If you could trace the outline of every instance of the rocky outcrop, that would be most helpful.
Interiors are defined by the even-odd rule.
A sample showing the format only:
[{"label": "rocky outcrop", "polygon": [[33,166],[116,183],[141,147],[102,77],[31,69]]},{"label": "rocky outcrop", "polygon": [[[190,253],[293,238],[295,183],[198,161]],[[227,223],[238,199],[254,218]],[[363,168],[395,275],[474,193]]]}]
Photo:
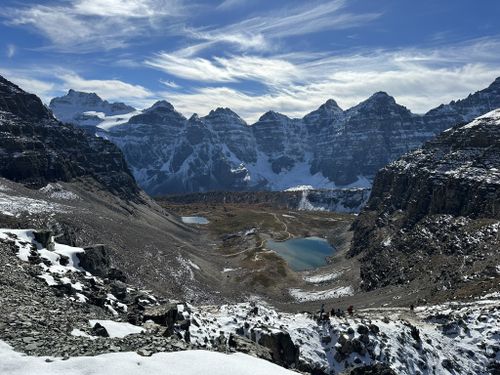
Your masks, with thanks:
[{"label": "rocky outcrop", "polygon": [[358,367],[353,369],[349,372],[349,375],[397,375],[397,373],[386,364],[378,363],[380,364],[376,364],[367,366]]},{"label": "rocky outcrop", "polygon": [[500,260],[500,241],[497,234],[500,216],[500,110],[495,110],[467,124],[448,129],[420,149],[406,155],[381,170],[375,179],[371,196],[365,209],[353,225],[354,233],[351,255],[362,254],[361,274],[366,290],[392,284],[402,284],[424,280],[438,290],[469,288],[475,283],[500,277],[498,271],[491,273],[489,264],[497,264]]},{"label": "rocky outcrop", "polygon": [[397,103],[394,98],[383,92],[376,93],[363,102],[344,111],[331,99],[301,119],[293,119],[273,111],[266,112],[254,125],[248,125],[235,113],[228,108],[218,108],[204,117],[193,116],[187,120],[167,102],[162,100],[120,126],[114,126],[107,131],[99,130],[99,134],[117,144],[122,150],[139,184],[152,195],[163,195],[183,192],[281,190],[300,185],[310,185],[314,188],[334,188],[340,186],[367,186],[378,170],[402,155],[417,148],[443,130],[460,123],[464,123],[500,105],[500,79],[497,79],[491,86],[464,99],[437,107],[424,115],[416,115]]},{"label": "rocky outcrop", "polygon": [[120,150],[112,143],[88,134],[70,125],[65,125],[57,121],[37,97],[24,91],[0,76],[0,176],[22,183],[30,187],[39,188],[52,181],[70,181],[76,178],[88,177],[97,181],[105,189],[125,199],[132,200],[139,200],[139,190],[128,168]]},{"label": "rocky outcrop", "polygon": [[296,367],[299,362],[299,347],[294,344],[288,332],[265,329],[265,326],[257,329],[259,332],[251,339],[258,344],[270,350],[273,362],[285,367]]},{"label": "rocky outcrop", "polygon": [[126,281],[126,279],[122,272],[112,266],[111,261],[110,252],[106,246],[101,244],[90,246],[84,248],[84,252],[78,253],[76,254],[79,261],[80,267],[97,276],[114,280]]}]

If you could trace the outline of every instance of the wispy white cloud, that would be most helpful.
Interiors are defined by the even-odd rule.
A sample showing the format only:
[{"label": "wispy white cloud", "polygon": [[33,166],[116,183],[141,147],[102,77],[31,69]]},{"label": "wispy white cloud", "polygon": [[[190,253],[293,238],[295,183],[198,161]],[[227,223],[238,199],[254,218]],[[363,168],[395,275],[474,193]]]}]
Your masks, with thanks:
[{"label": "wispy white cloud", "polygon": [[230,10],[234,8],[238,7],[247,3],[249,1],[247,0],[223,0],[217,7],[217,9],[227,11],[225,10]]},{"label": "wispy white cloud", "polygon": [[[275,71],[266,68],[266,62],[264,58],[257,59],[263,68],[254,74],[250,67],[241,67],[242,60],[237,57],[225,60],[223,65],[218,65],[213,77],[220,75],[220,81],[238,79],[253,79],[267,87],[261,94],[252,94],[234,87],[201,87],[188,93],[176,92],[164,93],[173,104],[185,113],[197,112],[203,115],[214,107],[229,106],[250,122],[255,121],[264,111],[272,109],[293,116],[301,117],[306,113],[316,108],[323,102],[332,97],[343,107],[348,108],[357,104],[377,91],[385,91],[394,96],[399,103],[418,113],[422,113],[440,104],[464,97],[470,93],[485,87],[500,75],[500,40],[490,39],[481,39],[466,43],[433,49],[415,49],[383,50],[326,57],[321,55],[308,58],[307,54],[300,53],[281,56],[279,61],[290,67],[288,71],[280,70],[281,79],[273,79]],[[190,74],[195,77],[209,74],[205,67],[192,65]],[[188,71],[178,72],[187,75]]]},{"label": "wispy white cloud", "polygon": [[6,50],[7,57],[10,59],[11,58],[16,54],[16,46],[13,44],[8,44]]},{"label": "wispy white cloud", "polygon": [[45,103],[49,103],[53,97],[65,94],[70,89],[87,92],[94,92],[104,99],[115,101],[122,101],[140,108],[148,106],[157,99],[156,94],[141,85],[132,84],[118,79],[103,80],[99,79],[87,79],[75,72],[62,67],[55,66],[50,67],[30,66],[29,68],[15,69],[0,67],[0,74],[4,76],[19,86],[26,91],[33,93],[39,96]]},{"label": "wispy white cloud", "polygon": [[172,75],[186,79],[197,81],[212,82],[233,82],[244,80],[264,81],[263,84],[270,84],[276,82],[286,82],[290,84],[298,73],[296,67],[292,64],[286,61],[275,58],[264,58],[256,56],[235,56],[227,58],[223,57],[214,57],[213,61],[202,58],[186,58],[178,56],[174,54],[160,53],[155,57],[144,62],[150,66],[166,72]]},{"label": "wispy white cloud", "polygon": [[166,86],[170,88],[177,89],[181,87],[176,83],[173,81],[161,80],[160,78],[160,83],[161,83]]},{"label": "wispy white cloud", "polygon": [[95,92],[104,99],[113,99],[113,100],[126,98],[131,99],[144,99],[152,96],[152,92],[140,85],[135,85],[118,80],[109,80],[85,79],[75,73],[70,72],[59,75],[61,80],[66,87],[81,91],[90,92]]},{"label": "wispy white cloud", "polygon": [[[63,52],[84,52],[108,50],[126,47],[133,38],[146,35],[159,27],[156,20],[168,17],[173,18],[181,16],[183,9],[179,0],[70,0],[62,3],[60,2],[47,5],[32,5],[16,8],[6,8],[3,13],[9,25],[28,26],[44,35],[51,43],[50,47]],[[168,27],[163,27],[162,32],[168,32]]]},{"label": "wispy white cloud", "polygon": [[[233,24],[217,28],[187,28],[186,30],[191,38],[201,40],[200,44],[191,46],[194,51],[211,46],[215,43],[229,43],[235,45],[244,50],[267,50],[275,48],[275,43],[270,41],[280,38],[302,35],[328,30],[351,28],[361,26],[380,17],[383,13],[364,13],[356,14],[345,11],[347,0],[333,0],[325,2],[309,2],[294,8],[269,12],[264,15],[255,16]],[[226,5],[233,5],[233,1],[229,0]]]},{"label": "wispy white cloud", "polygon": [[84,15],[106,17],[113,17],[117,16],[131,18],[152,18],[169,15],[177,16],[183,13],[183,9],[179,2],[175,0],[77,0],[74,4],[73,8],[76,14]]}]

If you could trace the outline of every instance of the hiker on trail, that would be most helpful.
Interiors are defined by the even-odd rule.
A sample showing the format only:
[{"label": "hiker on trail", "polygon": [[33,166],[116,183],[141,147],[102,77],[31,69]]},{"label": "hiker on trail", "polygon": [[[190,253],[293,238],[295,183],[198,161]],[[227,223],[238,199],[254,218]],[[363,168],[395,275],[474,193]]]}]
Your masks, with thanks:
[{"label": "hiker on trail", "polygon": [[348,314],[351,316],[353,316],[353,311],[354,309],[352,305],[350,305],[347,310]]},{"label": "hiker on trail", "polygon": [[412,304],[410,304],[410,311],[413,312],[414,310],[414,305]]}]

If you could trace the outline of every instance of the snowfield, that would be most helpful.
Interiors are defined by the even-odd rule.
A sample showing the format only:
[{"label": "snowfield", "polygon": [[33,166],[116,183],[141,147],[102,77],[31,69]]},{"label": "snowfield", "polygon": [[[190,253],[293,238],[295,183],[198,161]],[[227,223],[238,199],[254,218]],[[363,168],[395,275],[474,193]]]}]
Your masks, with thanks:
[{"label": "snowfield", "polygon": [[5,375],[108,375],[116,374],[127,375],[147,374],[152,375],[211,375],[229,375],[233,374],[246,375],[286,375],[297,374],[269,362],[239,353],[228,355],[216,352],[204,351],[186,351],[154,354],[150,357],[144,357],[132,352],[106,354],[93,357],[77,357],[64,360],[57,358],[27,356],[14,351],[11,347],[0,340],[0,374]]}]

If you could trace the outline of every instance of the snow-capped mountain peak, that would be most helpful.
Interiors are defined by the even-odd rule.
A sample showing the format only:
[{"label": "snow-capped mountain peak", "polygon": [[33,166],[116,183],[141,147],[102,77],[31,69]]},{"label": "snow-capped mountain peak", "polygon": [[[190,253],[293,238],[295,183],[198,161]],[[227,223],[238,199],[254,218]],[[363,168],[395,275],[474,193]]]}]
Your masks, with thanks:
[{"label": "snow-capped mountain peak", "polygon": [[[90,126],[95,127],[106,121],[108,117],[131,114],[136,111],[134,108],[121,102],[111,103],[102,99],[95,93],[90,93],[82,92],[70,89],[66,95],[61,97],[55,98],[51,100],[49,107],[57,118],[63,122],[71,123],[83,126]],[[114,117],[111,122],[115,120],[121,120]]]},{"label": "snow-capped mountain peak", "polygon": [[156,102],[151,106],[151,107],[143,111],[145,113],[158,110],[173,111],[175,110],[174,106],[172,104],[165,100],[160,100]]}]

